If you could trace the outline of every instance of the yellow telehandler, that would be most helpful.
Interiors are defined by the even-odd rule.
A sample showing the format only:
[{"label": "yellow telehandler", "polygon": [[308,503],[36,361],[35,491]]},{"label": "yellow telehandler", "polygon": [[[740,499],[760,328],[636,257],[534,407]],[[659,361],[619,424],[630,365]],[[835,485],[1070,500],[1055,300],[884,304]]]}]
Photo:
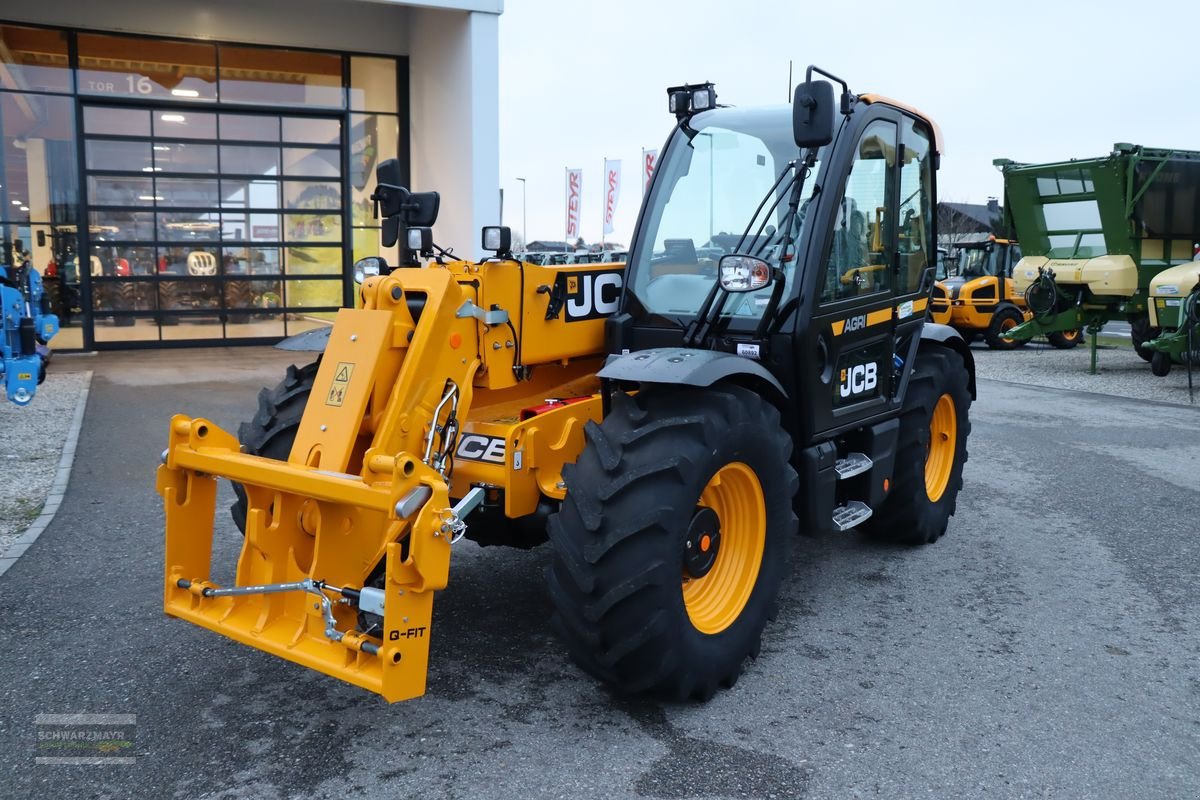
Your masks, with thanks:
[{"label": "yellow telehandler", "polygon": [[[398,701],[425,693],[434,593],[446,588],[451,553],[459,540],[530,547],[549,540],[552,553],[546,575],[555,629],[579,666],[622,691],[701,699],[736,681],[774,611],[792,535],[858,529],[890,541],[926,545],[944,534],[961,486],[975,380],[971,353],[955,330],[925,321],[935,261],[934,203],[941,134],[925,115],[886,97],[853,94],[842,80],[812,66],[789,107],[719,108],[713,84],[673,86],[667,96],[676,121],[641,210],[627,264],[538,266],[513,260],[507,228],[484,228],[482,262],[452,260],[432,241],[439,197],[404,189],[395,162],[380,164],[375,200],[384,219],[384,241],[403,244],[398,268],[373,257],[355,265],[363,307],[340,310],[332,328],[288,345],[319,353],[260,396],[258,414],[234,436],[202,417],[174,416],[157,481],[166,516],[165,613]],[[210,578],[218,480],[234,481],[239,496],[232,513],[245,536],[232,586]]]}]

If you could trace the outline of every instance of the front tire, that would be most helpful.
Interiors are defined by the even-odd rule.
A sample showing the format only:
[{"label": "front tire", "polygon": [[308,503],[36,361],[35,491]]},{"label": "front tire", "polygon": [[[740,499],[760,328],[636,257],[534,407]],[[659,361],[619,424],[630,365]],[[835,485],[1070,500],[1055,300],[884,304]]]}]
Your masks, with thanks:
[{"label": "front tire", "polygon": [[1149,363],[1153,359],[1154,352],[1144,347],[1145,343],[1158,337],[1161,333],[1161,328],[1151,326],[1148,316],[1141,316],[1130,320],[1131,336],[1132,343],[1137,355]]},{"label": "front tire", "polygon": [[1172,368],[1172,359],[1166,352],[1154,352],[1150,361],[1151,369],[1152,374],[1158,377],[1164,377],[1168,375]]},{"label": "front tire", "polygon": [[[320,359],[298,369],[294,364],[289,366],[282,381],[272,389],[263,388],[258,395],[258,408],[252,420],[239,426],[238,437],[244,453],[283,461],[287,460],[296,437],[305,406],[313,388]],[[233,487],[237,499],[229,510],[237,527],[244,535],[247,512],[247,497],[242,485],[234,482]]]},{"label": "front tire", "polygon": [[790,540],[799,524],[791,506],[799,481],[789,462],[792,444],[776,409],[756,394],[733,384],[706,388],[648,388],[634,398],[618,393],[611,412],[600,425],[587,423],[587,444],[576,463],[563,469],[568,492],[559,513],[550,518],[549,535],[555,558],[545,574],[554,609],[553,624],[579,666],[624,693],[647,692],[679,699],[708,699],[719,686],[731,686],[741,673],[746,658],[758,655],[763,627],[774,613]]},{"label": "front tire", "polygon": [[1003,334],[1024,322],[1024,314],[1014,306],[1003,306],[994,313],[988,328],[984,334],[985,340],[989,348],[1000,350],[1011,350],[1024,345],[1024,341],[1015,341],[1004,339]]},{"label": "front tire", "polygon": [[1048,342],[1054,347],[1058,349],[1071,349],[1077,346],[1083,340],[1083,332],[1081,328],[1069,331],[1063,331],[1053,332],[1047,335]]},{"label": "front tire", "polygon": [[918,353],[903,406],[891,490],[863,527],[864,531],[877,538],[907,545],[921,545],[935,542],[946,532],[949,519],[955,512],[957,495],[961,489],[963,468],[968,458],[967,441],[971,428],[969,413],[971,398],[967,387],[968,373],[960,355],[948,348],[935,345],[922,347]]}]

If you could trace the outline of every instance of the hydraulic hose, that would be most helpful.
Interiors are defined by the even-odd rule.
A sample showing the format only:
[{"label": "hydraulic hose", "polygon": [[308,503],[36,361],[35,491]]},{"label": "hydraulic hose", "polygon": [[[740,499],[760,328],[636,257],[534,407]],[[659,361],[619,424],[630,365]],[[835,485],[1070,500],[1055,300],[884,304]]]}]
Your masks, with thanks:
[{"label": "hydraulic hose", "polygon": [[1026,291],[1026,303],[1031,312],[1037,317],[1047,317],[1057,308],[1059,296],[1058,288],[1052,271],[1039,271],[1039,275]]}]

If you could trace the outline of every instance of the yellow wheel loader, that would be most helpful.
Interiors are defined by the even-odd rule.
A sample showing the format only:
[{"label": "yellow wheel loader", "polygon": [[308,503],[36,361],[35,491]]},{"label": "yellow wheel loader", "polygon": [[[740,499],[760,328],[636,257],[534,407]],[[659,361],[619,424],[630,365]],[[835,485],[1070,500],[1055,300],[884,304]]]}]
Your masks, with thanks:
[{"label": "yellow wheel loader", "polygon": [[[773,615],[793,535],[855,530],[907,545],[931,543],[945,533],[962,481],[975,379],[971,352],[954,329],[925,322],[935,260],[934,203],[941,135],[927,117],[892,99],[851,93],[845,82],[811,66],[790,107],[719,108],[712,84],[673,86],[667,96],[676,121],[642,207],[627,264],[537,266],[512,259],[507,228],[484,228],[482,261],[451,260],[433,240],[438,195],[406,191],[395,162],[380,164],[375,200],[384,219],[384,241],[403,243],[399,267],[368,258],[355,265],[363,307],[340,310],[332,329],[287,344],[317,357],[260,397],[258,413],[235,437],[204,418],[174,416],[157,481],[166,514],[165,610],[168,614],[398,701],[424,694],[435,592],[446,589],[450,558],[463,539],[527,547],[549,541],[547,580],[555,629],[579,666],[621,691],[703,699],[737,680]],[[233,513],[245,536],[232,585],[217,585],[210,564],[217,485],[222,478],[238,486]]]},{"label": "yellow wheel loader", "polygon": [[[1012,270],[1022,257],[1018,242],[991,236],[985,241],[958,244],[959,253],[957,274],[937,280],[931,300],[930,313],[932,321],[953,326],[968,339],[981,335],[989,348],[1007,350],[1023,346],[1027,342],[1005,339],[1005,334],[1032,317],[1023,294],[1015,291]],[[1082,339],[1082,329],[1047,333],[1049,343],[1060,350],[1074,348]]]}]

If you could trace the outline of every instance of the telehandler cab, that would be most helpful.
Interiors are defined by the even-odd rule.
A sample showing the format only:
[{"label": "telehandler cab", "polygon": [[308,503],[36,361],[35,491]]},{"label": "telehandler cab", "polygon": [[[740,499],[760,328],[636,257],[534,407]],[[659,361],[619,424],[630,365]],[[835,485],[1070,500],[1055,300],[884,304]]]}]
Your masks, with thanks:
[{"label": "telehandler cab", "polygon": [[[376,199],[385,218],[384,239],[405,243],[402,269],[372,258],[358,263],[363,308],[340,310],[332,329],[289,346],[324,351],[260,397],[258,412],[236,437],[203,418],[174,417],[157,482],[166,511],[165,612],[396,700],[425,692],[434,592],[446,587],[451,548],[464,535],[482,544],[532,546],[548,538],[553,552],[546,574],[557,631],[580,666],[622,691],[701,699],[736,681],[774,611],[792,535],[859,528],[891,541],[924,545],[945,533],[961,484],[975,380],[971,353],[954,329],[925,323],[935,259],[935,173],[942,142],[935,126],[918,111],[880,96],[851,94],[845,82],[811,66],[790,107],[718,108],[712,84],[673,87],[668,100],[676,121],[638,219],[628,264],[539,266],[512,260],[506,228],[484,228],[483,247],[496,255],[481,262],[449,261],[431,239],[438,195],[408,193],[394,161],[380,165]],[[245,533],[234,586],[220,587],[209,578],[217,479],[238,484],[234,516]]]}]

